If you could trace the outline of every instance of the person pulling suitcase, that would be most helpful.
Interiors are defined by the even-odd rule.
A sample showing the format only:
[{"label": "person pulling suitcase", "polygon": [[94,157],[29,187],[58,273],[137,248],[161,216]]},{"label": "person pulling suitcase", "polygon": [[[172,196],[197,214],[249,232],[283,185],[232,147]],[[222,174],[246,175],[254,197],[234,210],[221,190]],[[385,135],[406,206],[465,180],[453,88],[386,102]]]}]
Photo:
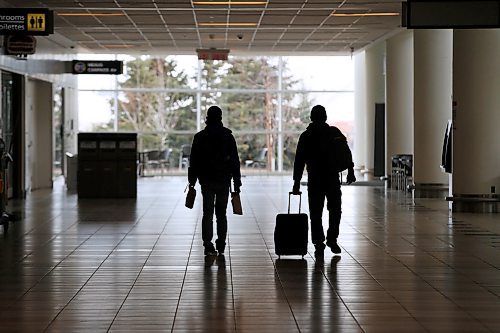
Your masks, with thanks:
[{"label": "person pulling suitcase", "polygon": [[322,223],[322,217],[325,199],[327,200],[327,208],[329,212],[329,226],[326,236],[326,245],[330,247],[333,253],[338,254],[341,250],[337,242],[341,217],[341,180],[338,174],[347,168],[348,172],[346,183],[350,184],[356,181],[352,156],[345,137],[337,127],[326,124],[327,116],[325,108],[319,104],[312,108],[310,115],[311,122],[305,131],[300,135],[295,156],[293,178],[294,182],[292,194],[300,194],[300,181],[305,167],[307,167],[308,179],[308,196],[311,225],[311,238],[315,248],[315,258],[324,258],[325,236]]}]

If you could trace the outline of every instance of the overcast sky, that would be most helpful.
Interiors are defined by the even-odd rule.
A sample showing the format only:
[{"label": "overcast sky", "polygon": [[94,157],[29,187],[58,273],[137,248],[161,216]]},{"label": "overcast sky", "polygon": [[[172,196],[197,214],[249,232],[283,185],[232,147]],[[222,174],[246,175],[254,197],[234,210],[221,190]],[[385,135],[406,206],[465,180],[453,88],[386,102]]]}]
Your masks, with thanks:
[{"label": "overcast sky", "polygon": [[[286,57],[287,65],[294,78],[301,80],[304,86],[300,89],[309,90],[352,91],[354,87],[354,62],[351,57],[325,56],[298,56],[296,57]],[[108,100],[113,97],[113,93],[103,92],[91,92],[81,91],[79,97],[79,131],[88,131],[92,129],[92,123],[108,122],[112,115]],[[354,106],[353,93],[313,93],[311,96],[316,104],[323,104],[327,110],[329,123],[337,121],[350,121],[354,119]],[[109,75],[79,75],[79,89],[114,89],[117,77]],[[197,65],[195,56],[179,56],[176,60],[181,67],[191,76],[195,74]],[[96,60],[107,60],[114,59],[114,56],[91,55],[86,57],[82,55],[79,59]]]}]

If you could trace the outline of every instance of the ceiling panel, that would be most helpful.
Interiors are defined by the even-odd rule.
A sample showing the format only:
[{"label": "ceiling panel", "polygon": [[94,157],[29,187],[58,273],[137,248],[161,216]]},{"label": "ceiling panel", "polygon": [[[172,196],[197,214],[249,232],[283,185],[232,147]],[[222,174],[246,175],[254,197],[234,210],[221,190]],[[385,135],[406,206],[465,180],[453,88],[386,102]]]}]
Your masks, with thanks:
[{"label": "ceiling panel", "polygon": [[[401,9],[401,0],[269,0],[264,5],[194,5],[191,0],[44,0],[37,1],[24,0],[2,0],[9,7],[47,7],[55,11],[55,33],[66,38],[68,42],[68,47],[75,47],[83,52],[104,52],[140,54],[146,51],[157,54],[195,54],[195,49],[200,47],[231,48],[231,53],[259,53],[270,54],[276,52],[293,54],[297,52],[316,53],[339,53],[344,54],[352,48],[359,49],[400,29],[400,16],[383,17],[379,16],[361,16],[367,13],[394,12],[399,13]],[[227,22],[249,24],[245,26],[226,25]],[[354,14],[359,16],[330,16],[337,13],[346,14]],[[218,23],[218,26],[202,26],[202,23]],[[50,36],[46,39],[57,39],[60,45],[60,36]]]}]

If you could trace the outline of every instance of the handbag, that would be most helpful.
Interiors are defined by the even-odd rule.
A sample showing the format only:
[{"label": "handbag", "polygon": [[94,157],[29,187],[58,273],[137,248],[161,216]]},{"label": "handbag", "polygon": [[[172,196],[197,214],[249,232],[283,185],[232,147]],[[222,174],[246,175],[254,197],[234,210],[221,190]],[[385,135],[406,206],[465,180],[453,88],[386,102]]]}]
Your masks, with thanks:
[{"label": "handbag", "polygon": [[239,215],[243,215],[241,201],[239,192],[232,192],[231,190],[231,202],[233,210],[233,214]]},{"label": "handbag", "polygon": [[188,191],[186,197],[185,203],[185,207],[192,209],[193,208],[196,196],[196,190],[188,185]]}]

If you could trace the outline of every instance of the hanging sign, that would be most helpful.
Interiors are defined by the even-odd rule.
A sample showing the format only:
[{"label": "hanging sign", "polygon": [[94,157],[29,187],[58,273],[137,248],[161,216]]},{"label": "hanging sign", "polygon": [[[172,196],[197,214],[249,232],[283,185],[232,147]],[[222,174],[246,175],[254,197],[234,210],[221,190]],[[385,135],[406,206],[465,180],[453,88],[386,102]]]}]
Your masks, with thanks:
[{"label": "hanging sign", "polygon": [[52,34],[54,29],[53,18],[53,11],[46,8],[0,8],[0,35],[37,35],[46,36]]},{"label": "hanging sign", "polygon": [[34,54],[36,50],[36,41],[35,37],[28,35],[9,35],[4,38],[5,54],[10,55],[27,55]]},{"label": "hanging sign", "polygon": [[434,0],[408,0],[402,3],[402,8],[403,12],[402,19],[402,26],[412,29],[472,29],[495,28],[500,28],[500,0],[442,0],[438,1]]},{"label": "hanging sign", "polygon": [[229,49],[219,49],[211,48],[209,49],[198,49],[196,50],[197,54],[199,60],[226,60],[228,59]]},{"label": "hanging sign", "polygon": [[123,61],[98,61],[76,60],[72,60],[72,74],[106,74],[119,75],[123,73]]}]

